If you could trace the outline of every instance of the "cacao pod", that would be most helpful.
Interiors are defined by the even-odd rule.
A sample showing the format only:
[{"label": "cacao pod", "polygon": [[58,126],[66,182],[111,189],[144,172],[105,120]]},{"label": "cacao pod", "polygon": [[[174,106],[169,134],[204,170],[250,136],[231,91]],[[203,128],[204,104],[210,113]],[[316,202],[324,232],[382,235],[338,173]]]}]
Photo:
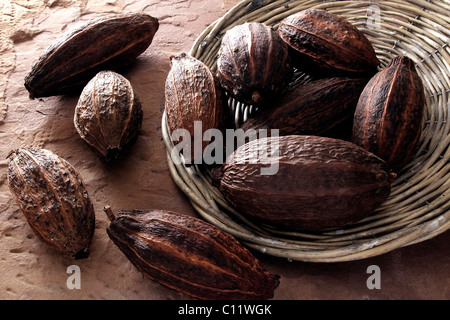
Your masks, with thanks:
[{"label": "cacao pod", "polygon": [[[322,230],[332,228],[338,228],[357,222],[372,213],[390,194],[390,181],[392,177],[384,161],[366,150],[349,142],[326,137],[299,135],[284,136],[256,139],[245,144],[234,151],[222,166],[212,171],[212,179],[226,199],[241,213],[261,223],[287,230]],[[262,174],[262,167],[267,171]]]},{"label": "cacao pod", "polygon": [[142,125],[143,113],[141,104],[130,83],[124,76],[112,71],[101,71],[86,85],[81,94],[75,110],[74,119],[74,124],[77,131],[84,141],[104,158],[110,160],[118,156],[125,149],[133,144],[137,138]]},{"label": "cacao pod", "polygon": [[149,278],[163,285],[196,298],[207,300],[224,299],[267,299],[273,297],[274,290],[279,284],[278,276],[267,272],[256,258],[231,235],[212,225],[200,219],[172,212],[159,210],[122,210],[114,217],[108,206],[104,208],[111,220],[107,233],[111,239],[139,271]]},{"label": "cacao pod", "polygon": [[292,79],[293,71],[290,61],[288,46],[284,43],[276,32],[270,27],[258,22],[248,22],[229,29],[225,34],[221,42],[218,55],[217,66],[217,75],[222,87],[239,101],[249,104],[257,104],[280,93]]},{"label": "cacao pod", "polygon": [[285,18],[281,21],[278,30],[279,35],[289,46],[293,65],[309,74],[317,76],[362,76],[369,77],[376,73],[379,62],[373,47],[365,35],[347,20],[324,10],[316,9],[306,9]]},{"label": "cacao pod", "polygon": [[[167,76],[165,84],[165,102],[168,125],[172,136],[177,129],[187,130],[192,141],[185,141],[190,147],[188,152],[183,152],[186,163],[201,163],[203,152],[210,142],[208,139],[203,139],[204,133],[210,129],[217,129],[223,132],[225,124],[225,116],[226,100],[221,88],[214,75],[208,67],[201,61],[187,54],[183,53],[178,56],[171,57],[171,68]],[[201,124],[201,130],[196,133],[194,125],[197,120]],[[201,143],[201,148],[195,148],[196,143],[193,139],[200,139]]]},{"label": "cacao pod", "polygon": [[76,259],[87,258],[90,253],[90,246],[94,231],[95,223],[95,216],[94,209],[81,177],[74,167],[64,159],[49,150],[32,148],[13,150],[9,155],[10,163],[8,169],[8,179],[9,187],[26,219],[36,236],[50,248],[59,253],[71,256]]},{"label": "cacao pod", "polygon": [[330,130],[347,119],[353,117],[359,97],[368,80],[345,78],[329,78],[323,79],[315,80],[306,84],[298,86],[284,94],[277,100],[271,101],[266,105],[260,109],[240,126],[244,131],[266,129],[270,134],[270,129],[279,129],[279,135],[291,135],[295,134],[308,135],[320,135]]},{"label": "cacao pod", "polygon": [[69,93],[82,88],[97,72],[104,70],[116,70],[129,64],[148,48],[159,27],[158,19],[143,13],[110,16],[103,18],[92,20],[77,29],[67,33],[60,38],[41,55],[25,78],[25,87],[29,92],[30,98],[51,96]]},{"label": "cacao pod", "polygon": [[412,159],[416,152],[421,130],[425,103],[424,90],[422,82],[411,59],[404,57],[395,57],[386,68],[376,74],[369,82],[362,93],[356,108],[354,119],[352,138],[353,142],[384,159],[393,171],[399,171]]}]

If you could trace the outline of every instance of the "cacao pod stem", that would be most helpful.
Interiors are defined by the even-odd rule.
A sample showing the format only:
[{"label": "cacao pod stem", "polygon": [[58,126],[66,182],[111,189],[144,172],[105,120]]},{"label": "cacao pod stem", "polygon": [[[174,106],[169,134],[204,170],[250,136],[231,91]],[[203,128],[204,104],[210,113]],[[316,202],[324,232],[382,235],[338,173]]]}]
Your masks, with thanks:
[{"label": "cacao pod stem", "polygon": [[257,103],[261,102],[263,99],[263,98],[259,92],[258,91],[254,91],[253,93],[252,91],[252,102],[256,104]]},{"label": "cacao pod stem", "polygon": [[111,207],[108,205],[106,206],[104,206],[103,210],[108,217],[110,221],[113,221],[115,218],[115,216],[113,212],[112,211]]},{"label": "cacao pod stem", "polygon": [[397,178],[397,174],[394,172],[389,172],[388,174],[388,178],[389,182],[394,183]]}]

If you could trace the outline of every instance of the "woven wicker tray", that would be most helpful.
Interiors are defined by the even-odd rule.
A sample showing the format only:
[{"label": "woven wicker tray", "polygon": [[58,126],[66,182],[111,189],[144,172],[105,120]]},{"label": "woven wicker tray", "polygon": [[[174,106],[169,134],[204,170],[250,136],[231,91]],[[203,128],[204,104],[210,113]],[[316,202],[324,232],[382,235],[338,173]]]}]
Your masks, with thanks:
[{"label": "woven wicker tray", "polygon": [[[211,183],[210,174],[206,166],[198,165],[186,167],[181,158],[174,162],[170,154],[173,147],[167,125],[166,112],[162,118],[162,132],[167,151],[167,160],[172,177],[180,189],[185,193],[200,216],[211,223],[230,233],[247,246],[267,254],[294,260],[316,262],[335,262],[362,259],[382,254],[401,247],[424,241],[444,232],[450,228],[450,125],[448,121],[450,108],[450,3],[446,1],[363,1],[255,1],[246,0],[241,2],[212,24],[198,37],[191,50],[190,54],[204,62],[215,72],[217,55],[221,39],[226,31],[236,25],[249,21],[258,21],[277,28],[279,22],[286,16],[307,8],[321,8],[344,17],[364,32],[372,43],[383,67],[396,55],[405,55],[413,60],[425,86],[426,98],[426,109],[419,149],[415,158],[399,175],[388,198],[377,211],[359,223],[342,229],[311,233],[305,232],[285,232],[254,224],[243,217],[231,206]],[[251,112],[252,108],[229,98],[229,108],[238,126]],[[294,84],[304,81],[305,76],[299,75]]]}]

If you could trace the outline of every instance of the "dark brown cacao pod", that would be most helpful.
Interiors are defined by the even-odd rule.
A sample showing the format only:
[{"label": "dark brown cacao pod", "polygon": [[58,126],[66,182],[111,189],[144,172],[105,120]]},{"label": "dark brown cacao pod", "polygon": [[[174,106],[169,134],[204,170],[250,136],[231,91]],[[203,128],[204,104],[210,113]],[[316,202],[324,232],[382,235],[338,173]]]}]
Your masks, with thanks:
[{"label": "dark brown cacao pod", "polygon": [[[392,178],[384,161],[364,149],[346,141],[324,137],[300,135],[285,136],[256,139],[238,148],[227,160],[221,168],[213,170],[212,175],[214,183],[229,202],[241,213],[262,223],[288,230],[322,230],[332,228],[339,228],[357,222],[372,213],[390,195],[390,179]],[[266,170],[263,175],[262,167]]]},{"label": "dark brown cacao pod", "polygon": [[365,35],[348,21],[336,15],[324,10],[314,9],[307,9],[291,15],[282,20],[279,26],[278,32],[281,38],[291,47],[292,64],[310,74],[321,76],[341,76],[346,75],[350,76],[361,75],[369,77],[375,73],[380,62],[377,58],[373,47]]},{"label": "dark brown cacao pod", "polygon": [[142,125],[143,113],[141,104],[130,83],[124,76],[112,71],[101,71],[92,79],[88,83],[81,93],[78,103],[75,109],[74,120],[74,124],[77,131],[83,140],[103,157],[107,160],[115,158],[127,148],[133,144],[137,138]]},{"label": "dark brown cacao pod", "polygon": [[[107,232],[111,239],[133,264],[140,271],[149,278],[163,285],[196,298],[207,300],[224,299],[268,299],[273,297],[274,291],[279,283],[278,276],[267,272],[256,258],[231,235],[204,221],[193,217],[167,211],[155,210],[125,210],[119,212],[114,218],[110,211],[109,216],[112,220]],[[107,214],[110,209],[106,208]]]},{"label": "dark brown cacao pod", "polygon": [[291,135],[295,134],[308,135],[320,135],[330,130],[347,119],[352,118],[360,95],[368,80],[347,78],[328,78],[313,81],[303,85],[298,86],[282,95],[279,99],[273,100],[259,110],[240,126],[244,131],[266,129],[269,136],[271,129],[279,129],[279,135]]},{"label": "dark brown cacao pod", "polygon": [[142,13],[110,16],[90,21],[84,25],[62,36],[41,55],[25,79],[25,87],[29,92],[30,98],[51,96],[69,93],[82,88],[98,72],[104,70],[116,70],[129,64],[147,49],[159,27],[158,19]]},{"label": "dark brown cacao pod", "polygon": [[54,153],[45,149],[29,148],[27,149],[18,149],[11,152],[9,156],[10,162],[8,170],[8,179],[9,187],[26,219],[37,237],[49,247],[59,253],[78,259],[89,257],[90,246],[94,231],[95,223],[95,216],[94,209],[81,177],[72,165]]},{"label": "dark brown cacao pod", "polygon": [[[224,130],[225,122],[225,116],[226,100],[221,88],[214,75],[208,67],[201,61],[187,54],[183,53],[178,56],[171,57],[171,68],[166,79],[165,86],[165,103],[168,125],[172,135],[176,129],[187,130],[191,139],[190,144],[191,148],[190,154],[183,154],[185,158],[186,163],[201,163],[203,151],[211,141],[202,137],[207,130],[212,129]],[[194,139],[201,141],[201,148],[195,148],[196,144]],[[195,121],[202,129],[195,132]]]},{"label": "dark brown cacao pod", "polygon": [[421,131],[425,103],[424,90],[422,82],[411,59],[404,57],[395,57],[387,67],[375,75],[369,82],[362,93],[355,112],[352,137],[353,142],[374,153],[386,161],[393,171],[399,171],[411,160],[417,151],[417,147]]},{"label": "dark brown cacao pod", "polygon": [[293,77],[293,70],[291,66],[288,47],[281,39],[277,33],[270,27],[258,22],[251,22],[238,25],[227,31],[222,39],[217,62],[217,76],[222,86],[239,101],[249,104],[256,104],[274,96],[283,90]]}]

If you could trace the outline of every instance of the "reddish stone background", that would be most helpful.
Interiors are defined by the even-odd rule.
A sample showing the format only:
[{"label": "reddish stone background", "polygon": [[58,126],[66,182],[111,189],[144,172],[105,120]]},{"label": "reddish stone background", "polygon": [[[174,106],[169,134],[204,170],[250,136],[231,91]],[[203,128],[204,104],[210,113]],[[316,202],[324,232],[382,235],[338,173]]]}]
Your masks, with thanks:
[{"label": "reddish stone background", "polygon": [[[167,168],[165,150],[161,135],[161,118],[163,106],[165,78],[170,66],[168,56],[189,50],[198,35],[211,23],[239,1],[232,0],[123,1],[119,0],[99,1],[51,0],[47,1],[29,0],[14,0],[0,3],[2,15],[0,22],[0,135],[2,143],[0,149],[0,299],[190,299],[143,277],[108,238],[105,231],[108,221],[102,211],[103,205],[111,205],[114,209],[155,208],[172,210],[191,215],[196,215],[186,197],[174,184]],[[124,74],[131,82],[143,104],[144,116],[142,133],[127,157],[114,164],[105,164],[88,148],[75,131],[72,120],[77,97],[63,96],[30,100],[23,84],[23,79],[35,59],[62,33],[79,23],[105,14],[131,11],[142,11],[158,18],[161,24],[152,44]],[[366,260],[341,263],[319,264],[290,261],[253,252],[270,272],[281,274],[281,282],[275,293],[274,299],[450,299],[450,232],[433,239]],[[96,228],[89,259],[74,262],[50,251],[35,237],[9,192],[6,181],[7,162],[6,157],[9,151],[20,146],[32,146],[50,149],[69,161],[80,173],[85,181],[96,211]],[[81,269],[81,289],[68,290],[66,283],[68,276],[67,267],[74,263]],[[381,271],[381,289],[368,290],[366,283],[369,276],[366,269],[371,265],[378,265]]]}]

